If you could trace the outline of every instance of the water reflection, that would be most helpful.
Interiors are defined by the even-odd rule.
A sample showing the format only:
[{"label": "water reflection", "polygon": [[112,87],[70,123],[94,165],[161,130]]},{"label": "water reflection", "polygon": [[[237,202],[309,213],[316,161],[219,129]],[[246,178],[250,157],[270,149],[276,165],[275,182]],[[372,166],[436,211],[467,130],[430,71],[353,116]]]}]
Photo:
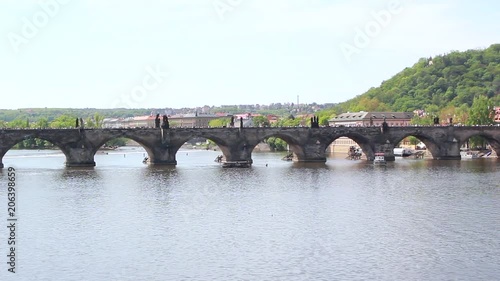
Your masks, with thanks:
[{"label": "water reflection", "polygon": [[178,170],[176,166],[172,165],[147,165],[142,169],[140,169],[141,174],[145,177],[148,178],[156,178],[158,177],[169,178],[178,176]]},{"label": "water reflection", "polygon": [[93,167],[65,167],[60,170],[62,170],[60,174],[61,180],[67,180],[80,179],[84,181],[88,179],[91,180],[98,180],[99,178],[99,171],[98,171]]}]

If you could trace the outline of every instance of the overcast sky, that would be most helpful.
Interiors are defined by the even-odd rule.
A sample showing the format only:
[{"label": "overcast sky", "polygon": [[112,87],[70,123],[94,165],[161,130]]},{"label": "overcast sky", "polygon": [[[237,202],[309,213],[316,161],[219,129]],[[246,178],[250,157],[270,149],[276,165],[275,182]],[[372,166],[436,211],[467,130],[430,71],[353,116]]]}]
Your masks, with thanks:
[{"label": "overcast sky", "polygon": [[192,107],[207,105],[246,104],[266,104],[280,102],[296,102],[298,95],[301,103],[331,103],[342,102],[362,93],[417,62],[419,58],[475,48],[485,48],[494,43],[500,43],[500,2],[491,0],[382,1],[290,0],[97,0],[1,0],[0,5],[0,108],[55,107],[93,108]]}]

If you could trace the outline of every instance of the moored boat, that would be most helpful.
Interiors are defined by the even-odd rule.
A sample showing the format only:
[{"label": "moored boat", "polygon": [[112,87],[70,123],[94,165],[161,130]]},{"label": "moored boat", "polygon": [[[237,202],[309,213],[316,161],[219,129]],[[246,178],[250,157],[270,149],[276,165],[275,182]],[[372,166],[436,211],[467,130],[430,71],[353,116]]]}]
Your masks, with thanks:
[{"label": "moored boat", "polygon": [[361,159],[362,153],[362,149],[358,147],[354,146],[350,146],[348,153],[347,159],[353,160],[357,160]]},{"label": "moored boat", "polygon": [[478,158],[481,157],[478,152],[472,151],[462,151],[460,152],[461,158],[472,159]]},{"label": "moored boat", "polygon": [[376,165],[386,165],[387,163],[387,161],[385,159],[385,154],[383,153],[375,153],[375,157],[373,161],[373,164]]},{"label": "moored boat", "polygon": [[393,150],[394,156],[405,157],[411,156],[413,154],[411,150],[407,148],[394,148]]},{"label": "moored boat", "polygon": [[281,160],[286,161],[292,161],[293,159],[293,153],[289,153],[282,158],[281,159]]}]

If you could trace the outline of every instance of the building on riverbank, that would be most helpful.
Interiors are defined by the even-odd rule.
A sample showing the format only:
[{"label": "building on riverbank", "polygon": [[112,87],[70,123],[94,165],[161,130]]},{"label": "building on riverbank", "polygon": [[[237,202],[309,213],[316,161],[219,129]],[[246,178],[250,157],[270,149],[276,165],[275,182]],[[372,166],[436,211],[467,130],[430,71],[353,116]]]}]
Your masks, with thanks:
[{"label": "building on riverbank", "polygon": [[220,118],[220,117],[214,114],[205,114],[192,113],[188,114],[179,114],[168,116],[170,127],[180,127],[178,128],[184,127],[191,128],[195,127],[198,128],[205,127],[209,127],[209,122],[212,120]]},{"label": "building on riverbank", "polygon": [[384,121],[386,122],[388,126],[409,126],[414,115],[414,112],[369,112],[359,111],[361,112],[349,113],[343,113],[329,120],[329,126],[355,126],[359,127],[368,126],[381,126]]},{"label": "building on riverbank", "polygon": [[[185,127],[189,128],[196,127],[198,128],[203,127],[208,127],[210,121],[222,117],[214,114],[203,114],[193,113],[191,114],[183,114],[169,115],[168,118],[170,127]],[[103,121],[103,128],[134,128],[138,127],[153,128],[155,127],[155,115],[147,115],[145,116],[139,116],[123,118],[105,118]]]},{"label": "building on riverbank", "polygon": [[115,118],[105,118],[103,121],[103,128],[124,128],[147,127],[154,127],[155,121],[155,116],[135,116],[137,117]]}]

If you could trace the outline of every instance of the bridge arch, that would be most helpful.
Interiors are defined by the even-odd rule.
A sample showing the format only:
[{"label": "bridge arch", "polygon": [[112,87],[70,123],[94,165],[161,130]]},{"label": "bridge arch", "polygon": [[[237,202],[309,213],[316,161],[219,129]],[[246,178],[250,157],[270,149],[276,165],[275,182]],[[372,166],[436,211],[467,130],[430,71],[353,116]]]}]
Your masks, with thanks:
[{"label": "bridge arch", "polygon": [[325,149],[329,146],[336,140],[342,137],[346,137],[352,140],[357,144],[359,145],[368,160],[373,160],[374,158],[375,148],[374,148],[370,139],[358,133],[349,132],[349,133],[340,134],[332,136],[331,136],[325,140],[326,145]]},{"label": "bridge arch", "polygon": [[398,144],[406,138],[409,137],[414,137],[421,141],[421,142],[425,144],[427,152],[428,150],[430,154],[431,154],[433,158],[436,158],[436,155],[440,155],[440,149],[437,143],[432,136],[430,136],[424,133],[412,132],[411,133],[407,133],[399,136],[396,138],[392,140],[394,145]]},{"label": "bridge arch", "polygon": [[105,144],[110,141],[120,138],[123,138],[132,140],[136,142],[142,147],[145,149],[149,157],[151,158],[154,154],[152,147],[146,142],[141,138],[135,135],[133,135],[125,133],[120,133],[122,134],[110,135],[109,135],[101,139],[94,145],[92,150],[92,154],[95,155],[100,148]]},{"label": "bridge arch", "polygon": [[3,168],[3,158],[7,152],[13,148],[17,144],[25,140],[30,139],[40,139],[48,142],[52,144],[58,148],[65,156],[67,161],[69,157],[69,152],[66,148],[66,146],[57,139],[52,137],[43,135],[36,131],[37,130],[32,130],[32,131],[22,135],[20,134],[12,137],[7,140],[2,140],[0,148],[0,168]]},{"label": "bridge arch", "polygon": [[468,141],[472,138],[475,137],[480,137],[484,139],[490,145],[491,149],[495,151],[496,155],[500,157],[500,139],[498,139],[492,134],[482,131],[478,131],[474,132],[471,132],[462,134],[458,139],[459,145],[461,148]]},{"label": "bridge arch", "polygon": [[200,138],[207,139],[215,143],[220,150],[222,154],[223,158],[220,160],[224,161],[230,159],[231,155],[231,151],[230,147],[225,139],[219,135],[202,132],[199,133],[195,133],[187,135],[182,138],[177,139],[176,141],[171,144],[170,152],[174,158],[175,157],[180,148],[187,142],[193,139]]},{"label": "bridge arch", "polygon": [[293,154],[293,159],[296,160],[300,161],[305,158],[305,152],[300,140],[294,136],[286,132],[282,132],[277,131],[273,132],[266,133],[260,136],[256,139],[256,143],[252,143],[250,150],[250,153],[252,153],[258,143],[260,143],[271,137],[276,137],[281,139],[287,143],[290,150]]}]

